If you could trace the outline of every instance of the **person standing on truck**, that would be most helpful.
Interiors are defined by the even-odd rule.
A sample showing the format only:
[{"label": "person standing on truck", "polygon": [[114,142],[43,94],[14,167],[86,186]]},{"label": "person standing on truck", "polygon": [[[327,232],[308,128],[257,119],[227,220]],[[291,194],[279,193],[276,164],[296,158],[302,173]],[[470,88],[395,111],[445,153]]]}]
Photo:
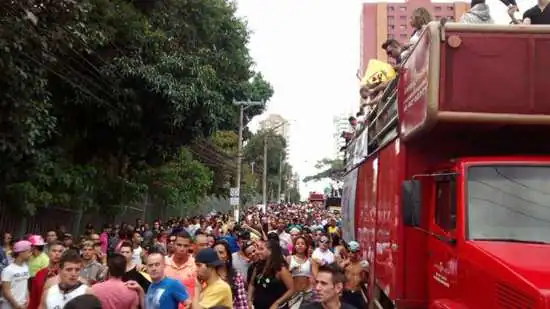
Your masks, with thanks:
[{"label": "person standing on truck", "polygon": [[409,41],[405,47],[407,49],[412,48],[419,40],[422,32],[428,23],[432,21],[433,19],[431,15],[427,9],[423,7],[418,7],[412,12],[410,20],[410,25],[414,30]]},{"label": "person standing on truck", "polygon": [[[509,5],[508,14],[511,19],[511,24],[531,24],[535,25],[539,24],[542,25],[546,24],[550,24],[550,8],[547,7],[550,2],[550,0],[538,0],[536,5],[525,11],[522,19],[517,19],[514,13],[518,12],[517,5]],[[507,0],[501,0],[505,5]]]},{"label": "person standing on truck", "polygon": [[315,291],[319,299],[318,301],[300,306],[300,309],[360,309],[342,301],[339,295],[342,293],[346,279],[344,274],[340,271],[336,265],[326,265],[320,267],[318,273],[315,277]]},{"label": "person standing on truck", "polygon": [[396,40],[394,39],[387,39],[382,45],[382,49],[386,51],[387,56],[395,60],[396,64],[399,66],[404,59],[404,55],[402,54],[406,51],[405,50],[404,46]]},{"label": "person standing on truck", "polygon": [[526,24],[541,25],[546,25],[550,24],[550,8],[549,6],[550,0],[538,0],[536,5],[529,9],[524,12],[523,17],[523,21],[518,21],[513,15],[513,11],[509,10],[509,14],[512,19],[513,23],[519,24],[520,23]]},{"label": "person standing on truck", "polygon": [[470,24],[494,24],[494,20],[492,18],[490,14],[489,6],[485,2],[485,0],[472,0],[470,9],[464,13],[460,19],[459,23]]}]

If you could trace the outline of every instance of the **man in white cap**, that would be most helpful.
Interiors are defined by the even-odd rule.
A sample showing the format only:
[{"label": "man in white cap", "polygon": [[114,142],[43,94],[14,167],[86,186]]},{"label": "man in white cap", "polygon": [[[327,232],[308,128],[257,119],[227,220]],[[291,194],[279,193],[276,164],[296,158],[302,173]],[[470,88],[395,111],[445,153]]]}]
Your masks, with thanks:
[{"label": "man in white cap", "polygon": [[362,290],[362,286],[366,279],[365,275],[368,267],[368,261],[365,265],[365,261],[361,261],[361,255],[359,242],[351,241],[348,244],[348,248],[350,252],[348,259],[344,260],[341,266],[344,270],[346,279],[345,287],[341,297],[343,301],[358,308],[367,308],[366,296]]},{"label": "man in white cap", "polygon": [[19,241],[14,244],[12,253],[14,260],[3,270],[1,275],[2,289],[4,300],[1,304],[1,309],[23,309],[27,308],[28,301],[29,297],[28,292],[29,268],[26,263],[29,259],[31,255],[31,243],[28,241],[22,240],[24,241]]}]

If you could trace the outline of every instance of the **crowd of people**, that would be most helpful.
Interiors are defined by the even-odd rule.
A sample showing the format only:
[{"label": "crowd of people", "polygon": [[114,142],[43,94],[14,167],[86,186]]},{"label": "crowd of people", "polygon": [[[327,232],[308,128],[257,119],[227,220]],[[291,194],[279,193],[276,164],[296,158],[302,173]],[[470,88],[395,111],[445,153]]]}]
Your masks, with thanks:
[{"label": "crowd of people", "polygon": [[44,235],[27,235],[16,241],[11,233],[4,232],[0,251],[0,262],[2,287],[0,309],[47,309],[80,308],[128,309],[132,308],[153,309],[190,309],[234,308],[238,309],[317,308],[367,308],[366,289],[368,265],[362,258],[359,242],[354,241],[344,242],[341,237],[341,219],[338,213],[329,212],[322,205],[302,204],[269,205],[267,211],[254,207],[245,211],[237,221],[227,214],[213,213],[200,217],[157,220],[150,226],[138,219],[134,224],[106,225],[99,231],[89,224],[81,237],[75,238],[62,227],[50,230]]}]

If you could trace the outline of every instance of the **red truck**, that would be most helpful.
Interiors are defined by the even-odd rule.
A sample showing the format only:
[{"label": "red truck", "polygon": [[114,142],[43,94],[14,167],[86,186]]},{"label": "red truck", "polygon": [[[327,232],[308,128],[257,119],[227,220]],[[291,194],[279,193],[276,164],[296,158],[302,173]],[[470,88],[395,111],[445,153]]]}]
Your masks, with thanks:
[{"label": "red truck", "polygon": [[363,257],[370,265],[368,288],[370,308],[447,308],[451,309],[550,308],[550,26],[464,25],[452,23],[443,25],[431,22],[404,64],[394,85],[387,88],[377,111],[369,116],[368,128],[359,137],[363,149],[348,148],[354,152],[368,155],[350,160],[344,186],[355,188],[344,192],[342,207],[345,239],[355,239],[360,242]]}]

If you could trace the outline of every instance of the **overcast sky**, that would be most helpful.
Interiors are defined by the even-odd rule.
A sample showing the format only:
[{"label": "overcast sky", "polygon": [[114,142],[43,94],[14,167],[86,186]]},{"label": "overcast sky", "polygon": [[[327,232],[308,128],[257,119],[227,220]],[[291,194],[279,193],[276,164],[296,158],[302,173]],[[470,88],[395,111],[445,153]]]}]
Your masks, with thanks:
[{"label": "overcast sky", "polygon": [[[250,125],[252,131],[256,128],[258,120],[270,113],[278,113],[291,122],[290,133],[290,162],[301,178],[316,173],[314,166],[317,160],[333,155],[333,115],[355,112],[358,101],[358,83],[355,75],[359,65],[360,16],[361,4],[368,1],[350,0],[237,0],[239,8],[239,15],[245,16],[253,33],[249,47],[257,68],[273,85],[275,93],[268,105],[266,114],[256,117]],[[499,23],[508,23],[506,8],[497,0],[487,0],[494,19]],[[311,191],[323,191],[328,182],[301,184],[302,199]],[[522,11],[535,4],[535,0],[517,0]]]}]

